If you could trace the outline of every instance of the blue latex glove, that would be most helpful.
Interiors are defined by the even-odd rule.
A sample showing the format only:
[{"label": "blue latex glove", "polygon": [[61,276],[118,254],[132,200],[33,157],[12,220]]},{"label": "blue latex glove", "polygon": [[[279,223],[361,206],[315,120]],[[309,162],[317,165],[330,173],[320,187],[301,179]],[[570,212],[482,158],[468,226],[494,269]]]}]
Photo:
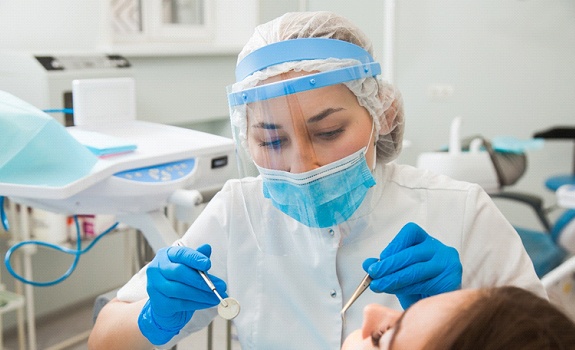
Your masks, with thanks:
[{"label": "blue latex glove", "polygon": [[373,279],[369,287],[375,292],[383,292],[397,295],[404,310],[422,298],[456,290],[461,287],[462,275],[462,266],[456,249],[445,245],[425,232],[421,227],[414,223],[408,223],[400,231],[392,241],[381,253],[379,259],[373,258],[366,259],[363,264],[363,268]]},{"label": "blue latex glove", "polygon": [[[178,333],[190,320],[195,310],[205,309],[219,304],[219,300],[196,270],[207,271],[211,266],[210,258],[212,248],[208,245],[203,245],[195,250],[187,247],[175,246],[160,249],[147,268],[147,290],[149,297],[138,318],[138,325],[142,333],[152,344],[157,345],[165,344]],[[215,276],[209,275],[219,293],[225,298],[226,283]]]}]

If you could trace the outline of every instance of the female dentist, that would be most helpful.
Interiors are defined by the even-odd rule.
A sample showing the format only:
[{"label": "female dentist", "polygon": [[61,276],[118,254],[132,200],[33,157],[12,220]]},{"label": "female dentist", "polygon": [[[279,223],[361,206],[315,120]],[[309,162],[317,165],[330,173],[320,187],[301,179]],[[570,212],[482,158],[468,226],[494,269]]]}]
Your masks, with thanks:
[{"label": "female dentist", "polygon": [[[366,36],[346,19],[330,12],[289,13],[258,27],[238,57],[235,83],[227,89],[232,127],[244,171],[252,167],[260,176],[229,180],[179,242],[158,251],[157,256],[119,291],[116,298],[102,309],[89,340],[91,349],[170,347],[188,335],[207,326],[217,314],[219,300],[196,271],[207,271],[220,295],[235,297],[242,307],[234,322],[242,349],[339,349],[347,334],[361,326],[364,305],[376,303],[400,310],[426,297],[459,289],[515,285],[545,297],[545,292],[515,231],[480,187],[391,162],[400,154],[404,124],[403,104],[399,92],[380,77],[380,66],[373,58],[372,45]],[[347,312],[345,324],[339,313],[366,273],[373,279],[369,288]]]}]

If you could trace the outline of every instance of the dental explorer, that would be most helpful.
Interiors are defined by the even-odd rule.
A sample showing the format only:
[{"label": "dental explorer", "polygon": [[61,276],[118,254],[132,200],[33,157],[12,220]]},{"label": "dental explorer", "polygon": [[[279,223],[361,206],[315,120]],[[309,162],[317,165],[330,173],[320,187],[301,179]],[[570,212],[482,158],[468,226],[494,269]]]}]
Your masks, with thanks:
[{"label": "dental explorer", "polygon": [[349,308],[369,286],[372,279],[369,275],[370,274],[366,274],[366,276],[364,277],[359,285],[354,292],[351,297],[342,309],[340,313],[345,325],[345,313]]},{"label": "dental explorer", "polygon": [[[239,302],[235,299],[230,297],[226,298],[222,298],[218,292],[215,286],[211,280],[204,271],[196,270],[200,275],[209,287],[219,299],[220,303],[218,306],[218,313],[223,319],[230,320],[234,318],[239,314],[240,310],[240,306]],[[178,246],[185,247],[185,246],[179,239],[176,243]]]}]

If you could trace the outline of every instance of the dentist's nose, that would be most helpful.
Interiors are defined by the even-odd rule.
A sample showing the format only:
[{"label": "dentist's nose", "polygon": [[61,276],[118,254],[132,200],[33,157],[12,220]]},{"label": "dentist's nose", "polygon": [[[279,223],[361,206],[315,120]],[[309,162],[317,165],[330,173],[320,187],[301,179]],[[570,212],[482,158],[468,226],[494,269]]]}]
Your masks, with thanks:
[{"label": "dentist's nose", "polygon": [[289,172],[294,173],[301,173],[315,169],[319,167],[317,156],[314,150],[314,146],[311,137],[307,128],[305,114],[302,109],[297,95],[293,94],[288,96],[287,95],[288,105],[292,121],[293,133],[289,153],[289,158],[288,162]]},{"label": "dentist's nose", "polygon": [[294,142],[293,148],[291,153],[289,168],[291,173],[301,173],[309,171],[317,168],[320,166],[315,152],[312,143],[305,137],[304,139]]}]

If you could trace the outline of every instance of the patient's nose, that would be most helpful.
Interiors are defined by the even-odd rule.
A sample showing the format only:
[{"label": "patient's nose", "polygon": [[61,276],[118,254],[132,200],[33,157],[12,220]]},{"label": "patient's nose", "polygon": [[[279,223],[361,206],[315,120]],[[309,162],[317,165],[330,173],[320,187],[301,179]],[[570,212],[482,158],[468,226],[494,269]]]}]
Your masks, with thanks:
[{"label": "patient's nose", "polygon": [[371,335],[376,332],[381,332],[386,330],[394,326],[397,321],[401,316],[402,312],[377,304],[368,304],[364,309],[364,321],[362,329],[362,334],[364,338]]}]

